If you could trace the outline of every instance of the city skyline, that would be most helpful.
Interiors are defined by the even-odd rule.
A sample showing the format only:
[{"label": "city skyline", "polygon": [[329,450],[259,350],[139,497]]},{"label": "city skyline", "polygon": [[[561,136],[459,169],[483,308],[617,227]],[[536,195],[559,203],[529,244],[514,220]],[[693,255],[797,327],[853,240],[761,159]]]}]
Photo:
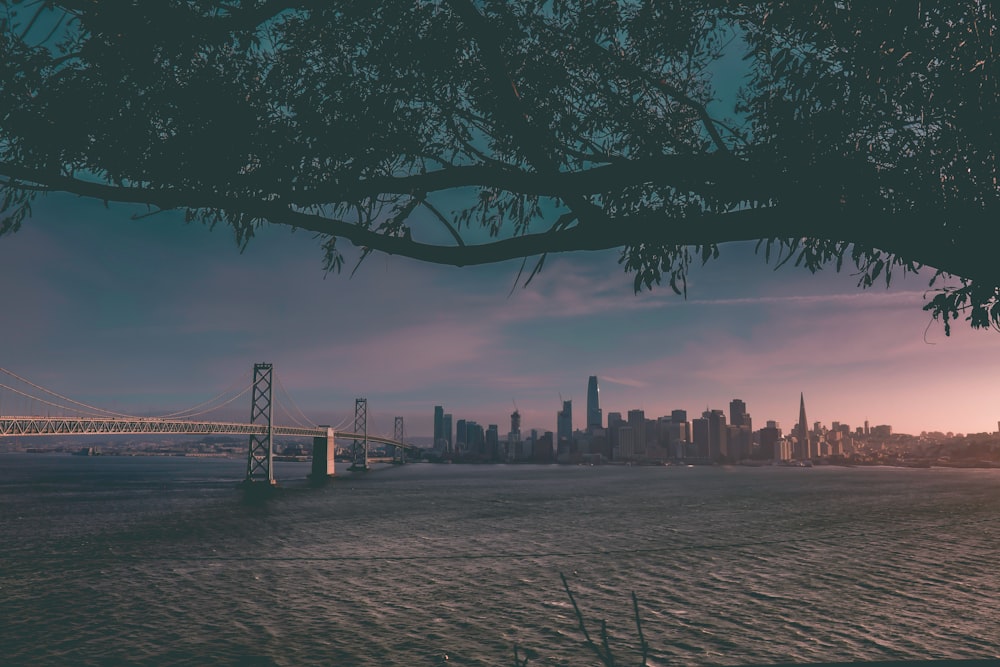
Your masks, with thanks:
[{"label": "city skyline", "polygon": [[774,419],[787,427],[796,421],[798,393],[805,392],[813,420],[889,424],[897,431],[993,432],[1000,414],[991,380],[1000,370],[1000,334],[957,323],[950,338],[921,311],[926,275],[895,281],[891,289],[858,290],[851,275],[768,267],[748,243],[722,246],[722,258],[705,269],[692,268],[686,301],[664,286],[635,295],[614,251],[553,256],[527,288],[514,287],[519,263],[456,269],[373,255],[353,277],[323,274],[319,244],[310,235],[263,227],[241,255],[228,230],[186,225],[173,212],[131,221],[142,211],[56,195],[37,202],[35,216],[17,233],[0,238],[7,318],[0,332],[4,366],[75,399],[128,413],[153,414],[194,405],[218,393],[260,361],[271,361],[296,402],[313,421],[336,423],[352,411],[354,397],[367,396],[375,421],[391,432],[393,415],[406,416],[409,435],[433,434],[432,406],[440,404],[456,417],[504,427],[515,400],[525,429],[553,430],[562,399],[575,401],[574,429],[585,429],[587,377],[600,377],[602,414],[639,408],[652,415],[725,407],[734,396],[745,399],[758,424]]},{"label": "city skyline", "polygon": [[[685,407],[676,407],[664,414],[648,414],[641,408],[609,411],[607,420],[592,422],[593,410],[591,406],[592,389],[599,381],[599,376],[588,376],[587,405],[584,428],[580,428],[573,418],[572,399],[563,401],[555,417],[555,428],[532,427],[527,430],[536,430],[539,435],[550,432],[558,436],[565,415],[574,422],[570,434],[589,434],[593,428],[608,429],[613,416],[620,419],[622,414],[640,415],[647,420],[655,420],[683,413],[692,419],[702,414],[716,413],[725,416],[726,410],[707,405],[703,412]],[[859,430],[867,435],[869,429],[889,427],[893,432],[900,432],[890,423],[865,420],[856,424],[837,419],[809,421],[806,416],[804,391],[799,393],[798,417],[790,423],[769,417],[759,422],[757,428],[752,428],[752,432],[773,424],[787,436],[794,436],[801,441],[818,424],[827,429],[832,429],[834,425],[847,426],[852,434]],[[445,406],[434,405],[434,423],[433,439],[436,447],[441,438],[448,440],[448,445],[453,446],[458,442],[465,442],[453,428],[449,435],[446,425],[439,426],[439,415],[443,415],[442,425],[456,420],[466,422],[464,417],[446,412]],[[747,411],[748,402],[741,398],[733,398],[728,403],[728,425],[752,427],[751,414]],[[502,422],[497,421],[489,425],[502,427]],[[470,423],[475,423],[485,427],[485,424],[470,419]],[[986,432],[992,433],[1000,430],[1000,422],[997,428]],[[681,421],[691,421],[687,417]],[[912,436],[920,433],[907,433]],[[604,410],[599,407],[598,414]]]}]

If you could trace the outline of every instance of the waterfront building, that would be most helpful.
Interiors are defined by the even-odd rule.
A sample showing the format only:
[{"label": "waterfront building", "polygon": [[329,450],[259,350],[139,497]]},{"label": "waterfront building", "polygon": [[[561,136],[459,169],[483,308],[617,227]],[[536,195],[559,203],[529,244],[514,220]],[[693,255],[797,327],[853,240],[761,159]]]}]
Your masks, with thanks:
[{"label": "waterfront building", "polygon": [[753,447],[752,433],[749,427],[744,425],[740,426],[730,425],[726,427],[727,437],[727,458],[732,462],[737,462],[751,458]]},{"label": "waterfront building", "polygon": [[691,437],[690,432],[690,425],[687,421],[677,422],[671,420],[668,427],[668,438],[667,442],[673,452],[681,451],[678,448],[678,444],[690,441]]},{"label": "waterfront building", "polygon": [[655,420],[655,431],[657,444],[667,446],[670,442],[670,430],[671,420],[669,416],[661,416]]},{"label": "waterfront building", "polygon": [[589,450],[593,461],[604,461],[613,459],[613,452],[608,438],[606,429],[595,429],[588,435],[589,441]]},{"label": "waterfront building", "polygon": [[477,455],[485,455],[485,436],[483,427],[476,422],[471,420],[466,422],[465,430],[466,434],[466,450]]},{"label": "waterfront building", "polygon": [[776,447],[779,442],[784,440],[782,436],[782,430],[776,421],[768,421],[766,427],[761,429],[758,433],[760,458],[764,459],[773,458],[779,461],[787,459],[779,458]]},{"label": "waterfront building", "polygon": [[628,426],[632,428],[633,448],[636,456],[643,456],[646,452],[646,422],[644,412],[642,409],[628,410],[627,416]]},{"label": "waterfront building", "polygon": [[725,413],[721,410],[713,409],[704,413],[703,417],[709,420],[709,431],[708,435],[709,447],[708,457],[714,461],[728,459],[729,455],[728,440],[728,431]]},{"label": "waterfront building", "polygon": [[773,443],[773,460],[780,462],[787,461],[792,459],[792,446],[790,441],[786,438],[780,438]]},{"label": "waterfront building", "polygon": [[687,455],[682,444],[690,444],[694,441],[690,422],[688,422],[686,410],[671,410],[670,425],[670,444],[678,458],[682,458]]},{"label": "waterfront building", "polygon": [[553,441],[553,432],[547,431],[535,440],[532,457],[533,462],[546,464],[554,462]]},{"label": "waterfront building", "polygon": [[618,429],[618,445],[613,452],[614,460],[619,461],[630,461],[635,460],[636,456],[634,430],[632,426],[620,426]]},{"label": "waterfront building", "polygon": [[486,457],[492,460],[500,459],[498,425],[496,424],[489,424],[485,434]]},{"label": "waterfront building", "polygon": [[707,417],[703,416],[702,418],[696,418],[691,421],[692,431],[692,440],[694,444],[697,458],[709,458],[710,445],[709,444],[709,421]]},{"label": "waterfront building", "polygon": [[613,453],[618,444],[617,436],[618,434],[618,429],[625,423],[620,412],[609,412],[608,416],[607,433],[607,437],[610,449]]}]

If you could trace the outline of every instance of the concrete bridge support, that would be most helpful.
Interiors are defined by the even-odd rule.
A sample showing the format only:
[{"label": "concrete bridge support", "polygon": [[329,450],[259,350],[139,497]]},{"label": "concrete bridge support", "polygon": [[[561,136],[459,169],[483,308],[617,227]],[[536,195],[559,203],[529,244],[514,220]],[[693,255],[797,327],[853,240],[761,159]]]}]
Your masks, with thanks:
[{"label": "concrete bridge support", "polygon": [[312,468],[309,477],[313,484],[322,484],[335,476],[335,436],[334,429],[328,426],[320,426],[326,429],[326,435],[313,438]]}]

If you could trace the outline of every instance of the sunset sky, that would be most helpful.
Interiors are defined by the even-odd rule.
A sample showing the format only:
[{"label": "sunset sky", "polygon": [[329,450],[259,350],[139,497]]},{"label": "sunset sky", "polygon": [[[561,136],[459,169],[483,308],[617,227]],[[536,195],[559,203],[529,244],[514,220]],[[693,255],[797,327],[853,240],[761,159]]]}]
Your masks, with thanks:
[{"label": "sunset sky", "polygon": [[[720,259],[692,273],[687,301],[663,287],[637,296],[614,251],[553,256],[529,288],[512,290],[519,263],[464,269],[431,266],[396,257],[371,256],[354,275],[323,275],[321,250],[312,235],[265,228],[241,255],[229,229],[186,225],[172,212],[132,221],[127,209],[56,194],[35,205],[35,214],[18,233],[0,239],[0,270],[4,283],[1,366],[76,400],[131,414],[162,414],[200,403],[232,386],[259,361],[272,362],[283,386],[313,422],[338,424],[352,413],[355,397],[368,397],[372,431],[391,433],[393,415],[405,416],[408,435],[430,435],[434,404],[460,418],[507,427],[515,401],[527,429],[554,430],[561,397],[574,400],[574,427],[583,428],[587,377],[599,375],[603,413],[641,408],[652,418],[682,407],[695,417],[707,407],[726,409],[734,396],[745,400],[757,427],[774,418],[787,430],[797,418],[799,391],[805,395],[809,421],[891,424],[896,432],[996,430],[1000,412],[994,380],[1000,373],[1000,333],[955,326],[951,338],[921,310],[927,276],[900,280],[891,287],[861,291],[849,272],[812,274],[790,266],[774,272],[748,245],[725,245]],[[0,395],[2,413],[31,409],[8,393]],[[234,403],[236,418],[249,417],[249,398]]]}]

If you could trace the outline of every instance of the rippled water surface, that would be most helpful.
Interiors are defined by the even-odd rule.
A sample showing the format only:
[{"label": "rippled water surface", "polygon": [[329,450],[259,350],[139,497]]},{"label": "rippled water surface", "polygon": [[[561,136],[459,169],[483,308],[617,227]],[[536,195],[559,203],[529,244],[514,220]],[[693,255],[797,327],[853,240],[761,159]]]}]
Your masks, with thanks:
[{"label": "rippled water surface", "polygon": [[246,503],[236,485],[244,469],[240,460],[2,454],[0,463],[0,664],[437,665],[511,665],[514,645],[536,665],[592,665],[559,574],[564,572],[593,633],[606,618],[613,652],[625,664],[640,661],[630,592],[636,592],[651,664],[731,664],[910,658],[982,658],[999,656],[1000,470],[855,468],[692,468],[412,465],[341,477],[321,490],[305,486],[306,464],[276,464],[283,491],[265,503]]}]

